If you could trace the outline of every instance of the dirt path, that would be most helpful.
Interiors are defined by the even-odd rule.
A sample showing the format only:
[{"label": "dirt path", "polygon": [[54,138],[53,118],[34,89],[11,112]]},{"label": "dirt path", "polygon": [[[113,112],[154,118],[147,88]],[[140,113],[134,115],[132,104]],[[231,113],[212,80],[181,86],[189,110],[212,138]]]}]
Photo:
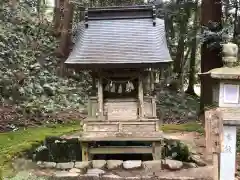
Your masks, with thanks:
[{"label": "dirt path", "polygon": [[204,167],[194,168],[188,169],[184,169],[176,171],[168,171],[166,170],[160,171],[156,169],[155,170],[153,169],[147,171],[135,170],[127,171],[125,170],[113,171],[113,173],[121,177],[135,177],[148,176],[152,176],[154,175],[163,178],[163,177],[168,179],[175,178],[183,178],[181,179],[188,178],[201,178],[205,180],[212,180],[212,173],[213,167],[211,166],[206,166]]}]

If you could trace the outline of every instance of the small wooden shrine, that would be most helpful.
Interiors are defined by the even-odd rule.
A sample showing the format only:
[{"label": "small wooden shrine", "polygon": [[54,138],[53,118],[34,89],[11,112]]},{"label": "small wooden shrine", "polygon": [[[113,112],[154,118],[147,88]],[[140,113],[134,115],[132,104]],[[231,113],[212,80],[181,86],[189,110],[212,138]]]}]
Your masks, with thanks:
[{"label": "small wooden shrine", "polygon": [[[148,154],[152,154],[154,159],[161,159],[161,142],[163,135],[159,128],[159,121],[156,115],[156,105],[154,92],[154,83],[156,74],[154,70],[162,68],[171,62],[171,58],[167,46],[165,32],[164,21],[160,19],[156,18],[155,8],[151,6],[136,6],[132,7],[120,7],[90,8],[85,10],[85,21],[79,23],[75,44],[73,49],[65,63],[69,67],[78,70],[89,70],[92,77],[92,92],[89,98],[88,109],[88,118],[84,120],[83,127],[83,132],[78,136],[82,144],[82,150],[83,160],[89,160],[95,154],[121,154],[125,153]],[[95,146],[93,142],[109,142],[112,141],[128,141],[151,142],[152,146],[148,147],[142,146],[126,147],[128,146]]]}]

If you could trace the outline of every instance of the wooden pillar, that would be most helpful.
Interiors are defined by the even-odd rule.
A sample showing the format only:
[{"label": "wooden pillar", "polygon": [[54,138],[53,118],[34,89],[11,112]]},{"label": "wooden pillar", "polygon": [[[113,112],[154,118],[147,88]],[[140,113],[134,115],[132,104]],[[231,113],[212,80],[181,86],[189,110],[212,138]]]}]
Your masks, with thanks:
[{"label": "wooden pillar", "polygon": [[151,95],[154,90],[154,74],[152,69],[150,72],[150,77],[151,91]]},{"label": "wooden pillar", "polygon": [[156,98],[154,95],[152,98],[152,103],[151,101],[152,105],[152,116],[155,117],[156,117],[156,110],[157,112],[156,107]]},{"label": "wooden pillar", "polygon": [[139,116],[140,120],[142,118],[144,118],[144,101],[143,86],[143,78],[141,74],[139,76],[139,82],[138,80],[139,85],[138,86],[138,91],[139,105]]},{"label": "wooden pillar", "polygon": [[82,142],[81,142],[82,156],[82,161],[89,161],[89,156],[88,143]]},{"label": "wooden pillar", "polygon": [[99,74],[97,84],[98,92],[97,97],[98,95],[98,116],[99,120],[103,120],[103,87],[102,78],[101,74]]},{"label": "wooden pillar", "polygon": [[91,117],[92,117],[92,102],[89,96],[88,101],[88,118]]},{"label": "wooden pillar", "polygon": [[162,147],[161,141],[155,141],[157,142],[153,142],[152,145],[152,150],[153,160],[161,160],[162,156],[161,157],[162,150],[161,146]]}]

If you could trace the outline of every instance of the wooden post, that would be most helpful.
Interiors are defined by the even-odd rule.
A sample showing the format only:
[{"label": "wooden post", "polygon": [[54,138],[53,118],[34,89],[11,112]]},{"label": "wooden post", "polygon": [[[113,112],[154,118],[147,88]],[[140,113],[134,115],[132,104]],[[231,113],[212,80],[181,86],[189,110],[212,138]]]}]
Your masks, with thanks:
[{"label": "wooden post", "polygon": [[142,118],[144,118],[144,101],[143,86],[143,78],[141,74],[139,76],[138,94],[139,102],[139,116],[140,120]]},{"label": "wooden post", "polygon": [[153,160],[161,160],[161,154],[162,150],[161,145],[161,141],[155,141],[157,142],[153,142],[152,145],[152,150]]},{"label": "wooden post", "polygon": [[88,118],[91,117],[92,117],[92,103],[90,97],[88,99]]},{"label": "wooden post", "polygon": [[151,101],[152,105],[152,116],[155,117],[156,117],[156,96],[153,96],[152,99],[152,103]]},{"label": "wooden post", "polygon": [[152,69],[151,68],[150,74],[150,78],[151,90],[151,94],[154,90],[154,74]]},{"label": "wooden post", "polygon": [[99,120],[103,120],[103,90],[102,77],[100,73],[99,74],[97,83],[98,93],[98,116]]},{"label": "wooden post", "polygon": [[81,141],[82,155],[82,161],[89,161],[89,156],[88,143],[82,142]]}]

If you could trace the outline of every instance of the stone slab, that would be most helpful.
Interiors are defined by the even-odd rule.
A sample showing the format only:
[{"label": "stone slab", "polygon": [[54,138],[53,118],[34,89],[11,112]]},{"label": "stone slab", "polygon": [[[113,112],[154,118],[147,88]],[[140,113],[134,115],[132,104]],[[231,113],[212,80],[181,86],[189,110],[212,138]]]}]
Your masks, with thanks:
[{"label": "stone slab", "polygon": [[74,167],[77,168],[82,169],[86,169],[90,168],[92,163],[90,162],[92,161],[78,161],[80,162],[75,162],[75,163]]},{"label": "stone slab", "polygon": [[132,169],[141,168],[142,166],[142,161],[140,160],[127,160],[129,161],[124,161],[123,164],[123,168],[126,169]]},{"label": "stone slab", "polygon": [[57,163],[56,168],[59,169],[72,169],[74,166],[74,162],[68,162],[66,163]]}]

